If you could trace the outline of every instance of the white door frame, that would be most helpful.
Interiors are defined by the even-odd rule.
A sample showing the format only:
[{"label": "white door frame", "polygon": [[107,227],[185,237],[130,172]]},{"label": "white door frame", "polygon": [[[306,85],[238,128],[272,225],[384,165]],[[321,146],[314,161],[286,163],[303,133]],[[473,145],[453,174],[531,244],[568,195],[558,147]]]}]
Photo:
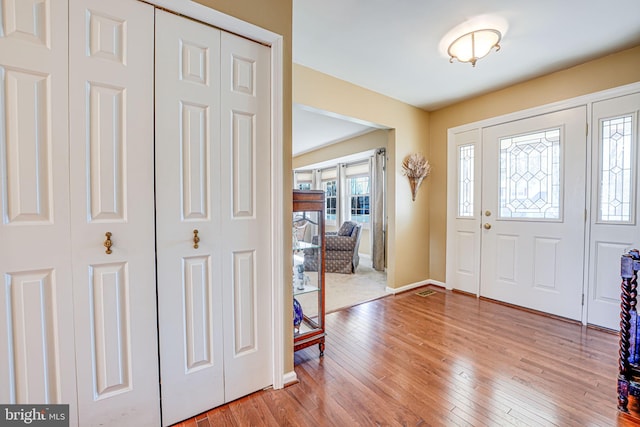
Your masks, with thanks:
[{"label": "white door frame", "polygon": [[270,233],[272,244],[272,284],[273,368],[273,389],[282,389],[285,383],[295,380],[295,372],[284,373],[284,264],[284,253],[282,241],[283,231],[283,135],[283,36],[215,10],[191,0],[143,0],[151,4],[258,42],[271,47],[271,179],[272,185],[270,197],[272,221]]},{"label": "white door frame", "polygon": [[[592,115],[592,103],[629,94],[640,91],[640,82],[637,82],[597,92],[519,111],[466,124],[448,129],[447,138],[448,151],[447,166],[448,170],[447,187],[447,248],[445,288],[450,289],[455,289],[452,280],[454,268],[452,252],[458,249],[450,246],[454,243],[457,200],[457,184],[455,170],[457,170],[457,159],[453,154],[457,151],[449,149],[456,144],[456,135],[466,131],[479,130],[485,127],[496,125],[584,105],[587,109],[587,123],[589,133],[593,130]],[[586,181],[588,188],[586,188],[586,203],[585,208],[587,213],[586,224],[591,224],[591,217],[592,195],[590,189],[590,185],[592,178],[592,148],[590,145],[587,149],[587,172]],[[587,294],[590,256],[589,249],[590,243],[590,225],[585,230],[583,278],[583,293]],[[585,303],[582,308],[582,323],[586,324],[587,305]],[[481,195],[475,195],[477,201],[481,201]],[[482,148],[482,143],[480,139],[478,149]],[[475,296],[480,296],[478,288]],[[590,134],[587,140],[591,143]]]}]

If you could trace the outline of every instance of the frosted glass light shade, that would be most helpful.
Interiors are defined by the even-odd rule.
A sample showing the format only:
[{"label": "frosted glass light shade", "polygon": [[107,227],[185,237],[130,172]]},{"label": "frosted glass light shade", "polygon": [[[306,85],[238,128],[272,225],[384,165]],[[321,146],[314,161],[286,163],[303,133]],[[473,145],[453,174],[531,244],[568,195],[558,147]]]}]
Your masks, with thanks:
[{"label": "frosted glass light shade", "polygon": [[477,60],[485,56],[495,47],[497,52],[500,48],[499,43],[501,39],[501,33],[493,29],[482,29],[465,34],[455,40],[448,48],[448,53],[451,57],[450,62],[456,59],[461,62],[470,62],[474,67]]}]

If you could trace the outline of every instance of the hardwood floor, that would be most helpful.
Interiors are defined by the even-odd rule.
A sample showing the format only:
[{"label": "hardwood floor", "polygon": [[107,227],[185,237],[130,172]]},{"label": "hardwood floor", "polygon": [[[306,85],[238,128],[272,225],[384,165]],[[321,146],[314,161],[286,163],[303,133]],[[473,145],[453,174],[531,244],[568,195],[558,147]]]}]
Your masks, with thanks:
[{"label": "hardwood floor", "polygon": [[317,345],[295,353],[295,370],[300,382],[281,390],[269,390],[258,392],[183,422],[178,426],[373,426],[377,425],[400,426],[638,426],[630,417],[617,413],[616,387],[618,339],[617,335],[464,295],[440,290],[427,297],[418,296],[412,291],[381,299],[327,315],[326,320],[328,334],[324,358],[319,358]]}]

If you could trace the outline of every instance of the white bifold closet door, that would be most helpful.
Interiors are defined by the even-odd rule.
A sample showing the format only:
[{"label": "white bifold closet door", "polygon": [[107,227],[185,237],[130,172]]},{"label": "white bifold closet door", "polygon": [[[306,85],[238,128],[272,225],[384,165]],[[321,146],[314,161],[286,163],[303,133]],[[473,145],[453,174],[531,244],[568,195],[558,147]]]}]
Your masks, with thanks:
[{"label": "white bifold closet door", "polygon": [[[0,0],[0,195],[2,214],[0,225],[0,308],[0,402],[26,404],[70,404],[70,425],[156,425],[160,423],[155,289],[153,170],[153,7],[134,0],[99,1],[95,0]],[[111,233],[112,253],[107,255],[104,243],[107,232]]]},{"label": "white bifold closet door", "polygon": [[68,73],[68,7],[66,1],[4,0],[0,3],[0,281],[0,402],[11,404],[70,404],[71,425],[76,425],[76,389],[72,299],[71,242],[69,215]]},{"label": "white bifold closet door", "polygon": [[169,425],[272,384],[272,332],[270,164],[270,48],[163,11],[156,11],[156,195],[158,296],[163,425]]},{"label": "white bifold closet door", "polygon": [[[79,425],[156,425],[160,424],[156,313],[153,154],[153,90],[154,8],[142,2],[130,0],[70,0],[69,77],[70,103],[70,172],[73,274]],[[104,245],[107,233],[111,233],[112,248],[109,255]]]}]

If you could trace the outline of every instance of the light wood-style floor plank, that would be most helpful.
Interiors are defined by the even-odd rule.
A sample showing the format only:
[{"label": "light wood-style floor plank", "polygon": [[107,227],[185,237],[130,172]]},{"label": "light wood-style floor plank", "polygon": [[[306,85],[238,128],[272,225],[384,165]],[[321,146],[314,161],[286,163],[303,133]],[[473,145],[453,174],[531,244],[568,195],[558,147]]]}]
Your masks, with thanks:
[{"label": "light wood-style floor plank", "polygon": [[295,368],[299,382],[282,390],[269,390],[258,392],[183,422],[181,426],[375,426],[625,426],[640,425],[640,421],[618,412],[616,389],[618,338],[615,334],[462,294],[436,289],[436,293],[426,297],[417,296],[414,291],[384,298],[327,315],[327,340],[324,358],[319,358],[316,345],[295,353]]}]

